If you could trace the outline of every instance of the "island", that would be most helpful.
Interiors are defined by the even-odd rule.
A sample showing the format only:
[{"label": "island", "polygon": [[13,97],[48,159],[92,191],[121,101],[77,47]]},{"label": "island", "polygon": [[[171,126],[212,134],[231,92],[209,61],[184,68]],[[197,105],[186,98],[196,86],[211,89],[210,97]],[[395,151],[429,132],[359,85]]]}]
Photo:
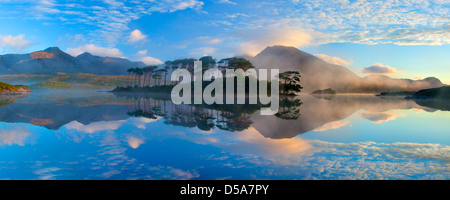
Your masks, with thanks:
[{"label": "island", "polygon": [[336,91],[330,88],[322,90],[319,90],[315,91],[310,94],[317,95],[335,95],[336,93]]},{"label": "island", "polygon": [[385,96],[406,96],[413,95],[417,92],[415,91],[401,91],[399,92],[380,92],[382,93],[375,95],[378,96],[382,97]]}]

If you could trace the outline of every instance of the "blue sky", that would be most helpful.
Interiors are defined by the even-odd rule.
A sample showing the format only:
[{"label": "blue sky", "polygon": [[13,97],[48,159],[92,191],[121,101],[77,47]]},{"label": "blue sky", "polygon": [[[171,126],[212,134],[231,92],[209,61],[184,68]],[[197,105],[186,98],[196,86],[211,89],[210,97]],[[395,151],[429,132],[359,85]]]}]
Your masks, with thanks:
[{"label": "blue sky", "polygon": [[178,58],[208,55],[220,58],[246,54],[255,55],[269,45],[284,45],[293,46],[322,58],[327,61],[345,66],[362,76],[370,74],[382,74],[400,78],[410,78],[419,79],[434,75],[450,85],[450,17],[450,4],[447,0],[423,1],[366,1],[342,0],[332,1],[316,0],[312,1],[294,0],[264,1],[212,0],[146,0],[118,1],[114,0],[72,1],[44,0],[40,1],[22,0],[0,0],[0,54],[11,53],[21,53],[45,49],[50,46],[57,46],[74,56],[87,51],[97,55],[123,57],[133,60],[141,60],[150,65]]}]

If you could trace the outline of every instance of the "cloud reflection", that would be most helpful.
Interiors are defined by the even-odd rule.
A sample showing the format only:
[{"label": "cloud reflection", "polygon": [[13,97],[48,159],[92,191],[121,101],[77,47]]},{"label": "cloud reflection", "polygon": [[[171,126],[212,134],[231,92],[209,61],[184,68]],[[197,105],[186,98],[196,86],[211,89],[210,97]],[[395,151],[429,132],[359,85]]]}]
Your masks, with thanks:
[{"label": "cloud reflection", "polygon": [[370,120],[372,123],[377,124],[381,124],[381,123],[390,121],[394,120],[398,117],[402,117],[406,115],[404,114],[399,114],[383,112],[364,112],[366,113],[361,113],[361,117],[364,119]]}]

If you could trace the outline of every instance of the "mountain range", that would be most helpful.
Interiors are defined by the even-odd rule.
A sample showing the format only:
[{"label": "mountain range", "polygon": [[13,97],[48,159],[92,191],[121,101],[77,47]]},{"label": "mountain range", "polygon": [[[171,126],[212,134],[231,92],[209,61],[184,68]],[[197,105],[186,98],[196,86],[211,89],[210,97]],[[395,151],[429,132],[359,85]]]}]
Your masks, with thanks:
[{"label": "mountain range", "polygon": [[340,93],[380,92],[385,91],[417,91],[422,89],[435,88],[444,86],[440,80],[434,77],[429,77],[422,80],[400,79],[396,79],[382,75],[370,75],[362,78],[345,67],[328,63],[317,57],[302,51],[294,47],[278,46],[272,46],[265,49],[254,57],[248,58],[256,68],[263,69],[269,69],[278,68],[280,72],[291,71],[300,71],[302,77],[301,84],[304,88],[304,91],[311,92],[331,88]]},{"label": "mountain range", "polygon": [[133,67],[142,67],[146,65],[141,62],[133,62],[123,58],[105,57],[95,56],[87,52],[75,57],[68,54],[56,47],[51,47],[42,51],[38,51],[27,54],[12,54],[0,55],[0,74],[42,74],[53,75],[59,72],[68,73],[86,73],[102,75],[118,75],[125,74],[127,69]]},{"label": "mountain range", "polygon": [[[279,68],[280,72],[291,71],[300,71],[302,77],[301,82],[305,92],[311,92],[330,88],[340,93],[370,93],[388,91],[414,91],[445,86],[439,79],[433,77],[429,77],[422,80],[400,79],[396,79],[382,75],[370,75],[362,78],[345,67],[328,63],[317,57],[302,51],[294,47],[278,46],[272,46],[265,49],[254,57],[246,58],[251,61],[256,68],[263,69],[268,69]],[[42,51],[38,51],[27,54],[12,54],[0,55],[0,74],[36,74],[55,75],[59,72],[74,74],[77,73],[85,73],[99,75],[122,75],[127,74],[126,69],[133,67],[143,67],[146,65],[141,62],[133,62],[124,58],[104,57],[96,56],[86,52],[75,57],[68,54],[56,47],[51,47]]]}]

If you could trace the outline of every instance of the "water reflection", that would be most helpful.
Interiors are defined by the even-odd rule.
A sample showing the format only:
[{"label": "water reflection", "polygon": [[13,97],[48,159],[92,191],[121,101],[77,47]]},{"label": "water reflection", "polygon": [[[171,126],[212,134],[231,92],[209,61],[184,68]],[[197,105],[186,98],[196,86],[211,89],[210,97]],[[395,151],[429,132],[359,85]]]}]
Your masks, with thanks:
[{"label": "water reflection", "polygon": [[18,99],[12,104],[0,107],[0,178],[21,179],[261,179],[450,179],[450,149],[446,120],[450,119],[448,112],[438,111],[401,98],[381,98],[365,95],[337,95],[330,100],[307,95],[282,99],[280,112],[273,116],[260,116],[258,106],[238,105],[221,106],[215,105],[174,105],[166,95],[114,95],[110,93],[82,92],[76,93],[35,93],[26,98]]},{"label": "water reflection", "polygon": [[7,94],[0,94],[0,107],[3,106],[5,106],[13,103],[18,99],[25,98],[27,97],[29,93],[22,93],[20,94],[13,94],[15,95]]}]

